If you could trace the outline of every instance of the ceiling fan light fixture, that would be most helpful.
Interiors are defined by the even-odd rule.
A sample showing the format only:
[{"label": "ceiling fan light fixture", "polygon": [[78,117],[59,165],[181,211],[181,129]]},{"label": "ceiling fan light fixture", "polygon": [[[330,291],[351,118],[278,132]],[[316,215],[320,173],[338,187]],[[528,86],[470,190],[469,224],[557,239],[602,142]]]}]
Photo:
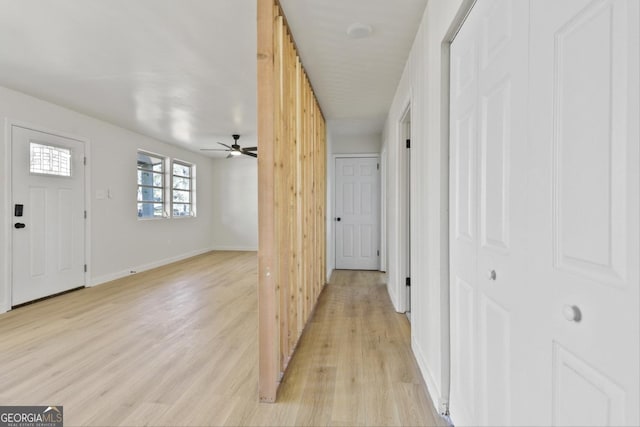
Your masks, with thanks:
[{"label": "ceiling fan light fixture", "polygon": [[239,134],[232,135],[234,142],[232,145],[228,145],[221,142],[217,142],[225,149],[219,148],[204,148],[200,151],[219,151],[228,153],[227,158],[236,157],[241,155],[245,155],[250,157],[257,158],[257,146],[249,147],[242,148],[238,143],[238,139],[241,138]]}]

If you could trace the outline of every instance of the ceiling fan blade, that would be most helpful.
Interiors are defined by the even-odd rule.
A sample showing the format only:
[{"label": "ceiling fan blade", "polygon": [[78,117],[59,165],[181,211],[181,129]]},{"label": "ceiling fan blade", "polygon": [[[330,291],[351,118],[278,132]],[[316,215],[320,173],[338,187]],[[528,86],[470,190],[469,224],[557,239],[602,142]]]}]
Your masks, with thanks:
[{"label": "ceiling fan blade", "polygon": [[258,148],[256,147],[246,147],[244,148],[243,149],[243,150],[248,151],[257,151]]},{"label": "ceiling fan blade", "polygon": [[227,152],[230,150],[224,149],[210,149],[204,148],[206,149],[200,149],[200,151],[223,151]]},{"label": "ceiling fan blade", "polygon": [[223,146],[229,148],[227,149],[232,149],[232,147],[226,144],[219,142],[217,143]]},{"label": "ceiling fan blade", "polygon": [[227,159],[235,157],[236,156],[234,156],[231,154],[230,154],[225,158]]},{"label": "ceiling fan blade", "polygon": [[243,149],[241,152],[242,154],[256,158],[258,157],[257,154],[246,151]]}]

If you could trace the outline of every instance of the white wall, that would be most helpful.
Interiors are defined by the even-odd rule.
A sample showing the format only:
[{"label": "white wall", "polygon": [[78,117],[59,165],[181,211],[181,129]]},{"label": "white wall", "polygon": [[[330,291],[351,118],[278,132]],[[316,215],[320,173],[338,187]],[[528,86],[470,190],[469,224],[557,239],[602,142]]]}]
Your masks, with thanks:
[{"label": "white wall", "polygon": [[436,407],[442,410],[448,396],[449,371],[448,328],[448,204],[448,146],[446,142],[447,124],[441,123],[442,101],[441,96],[448,91],[442,72],[442,44],[464,0],[430,1],[429,2],[392,104],[382,138],[388,164],[387,187],[388,260],[389,294],[397,310],[402,311],[405,304],[398,298],[404,285],[402,270],[403,260],[400,222],[400,189],[403,184],[399,153],[404,147],[401,137],[400,122],[408,104],[411,103],[412,120],[411,125],[411,200],[412,234],[411,263],[412,267],[411,308],[412,313],[411,328],[413,350]]},{"label": "white wall", "polygon": [[380,153],[381,147],[381,134],[375,134],[353,135],[342,135],[340,134],[332,135],[332,139],[331,144],[332,154],[367,154]]},{"label": "white wall", "polygon": [[213,218],[213,248],[220,250],[258,250],[258,194],[257,159],[244,156],[229,159],[214,159],[213,164],[213,194],[214,204],[212,208]]},{"label": "white wall", "polygon": [[[32,97],[0,87],[0,119],[5,127],[8,120],[14,120],[41,128],[87,139],[91,197],[88,203],[91,244],[88,259],[89,270],[88,285],[97,284],[128,274],[131,269],[139,271],[209,250],[212,242],[212,160],[199,154],[170,145]],[[137,148],[194,163],[197,167],[197,218],[179,219],[138,220],[136,214],[136,154]],[[10,304],[8,297],[9,277],[8,266],[11,213],[9,190],[7,181],[11,162],[7,157],[9,141],[6,130],[0,134],[0,162],[2,166],[0,192],[0,243],[0,310],[8,308]],[[96,191],[110,189],[113,198],[96,200]]]}]

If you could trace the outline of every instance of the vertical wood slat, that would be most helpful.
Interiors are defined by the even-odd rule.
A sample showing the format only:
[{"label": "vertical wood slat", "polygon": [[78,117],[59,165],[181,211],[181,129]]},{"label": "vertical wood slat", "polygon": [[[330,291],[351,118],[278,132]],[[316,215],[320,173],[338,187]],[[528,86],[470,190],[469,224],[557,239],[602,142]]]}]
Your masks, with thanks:
[{"label": "vertical wood slat", "polygon": [[[289,244],[291,252],[289,275],[289,285],[290,295],[288,309],[289,313],[288,332],[288,355],[291,355],[296,344],[298,335],[298,311],[297,307],[298,293],[298,282],[297,273],[299,266],[299,257],[297,241],[298,229],[295,219],[298,215],[297,190],[296,182],[298,173],[297,160],[297,111],[296,107],[297,87],[296,73],[297,69],[297,57],[293,43],[289,40],[289,51],[287,68],[289,73],[288,89],[289,93],[288,100],[288,117],[291,123],[289,128],[288,137],[291,142],[286,156],[290,166],[287,184],[290,214],[287,219],[291,232]],[[280,367],[284,371],[286,364]]]},{"label": "vertical wood slat", "polygon": [[277,341],[277,305],[275,289],[275,248],[273,244],[275,239],[274,178],[273,162],[274,156],[275,109],[274,100],[275,92],[273,63],[274,59],[274,20],[277,12],[272,1],[258,1],[257,19],[258,43],[257,61],[258,75],[258,133],[261,147],[258,159],[258,176],[259,182],[258,203],[259,221],[258,282],[259,317],[259,400],[275,402],[277,390],[278,372],[273,366],[277,366],[278,352],[274,345]]},{"label": "vertical wood slat", "polygon": [[[296,192],[297,214],[295,219],[297,230],[303,229],[303,196],[304,192],[303,181],[303,177],[301,163],[304,152],[302,129],[298,120],[296,128],[296,138],[297,142],[295,159],[296,167]],[[298,289],[297,296],[297,311],[298,315],[296,328],[299,335],[304,330],[304,317],[303,313],[304,301],[303,297],[304,269],[303,270],[304,261],[303,257],[304,251],[303,233],[298,232],[296,238],[298,261],[296,276],[296,281]],[[303,92],[302,69],[302,65],[298,56],[296,63],[296,72],[295,76],[296,82],[296,118],[302,117],[302,96]]]},{"label": "vertical wood slat", "polygon": [[280,344],[279,357],[280,366],[284,364],[288,348],[289,339],[286,333],[288,319],[286,313],[282,313],[281,307],[287,305],[288,293],[287,279],[288,261],[288,249],[286,244],[289,236],[284,221],[283,215],[276,215],[283,208],[279,205],[285,198],[283,192],[286,176],[285,165],[281,155],[286,149],[286,141],[283,136],[286,123],[282,120],[277,120],[285,110],[286,97],[282,90],[285,80],[286,69],[284,43],[285,32],[283,18],[278,15],[275,20],[274,43],[274,76],[276,83],[276,90],[274,91],[275,115],[274,129],[275,133],[274,177],[275,181],[274,202],[274,208],[276,212],[275,233],[277,239],[278,271],[276,278],[276,291],[278,303],[277,316],[279,317],[278,340]]},{"label": "vertical wood slat", "polygon": [[318,102],[297,53],[296,46],[281,9],[276,0],[258,0],[258,133],[259,147],[258,166],[259,188],[259,268],[258,272],[259,300],[259,396],[261,401],[274,402],[277,396],[277,388],[325,283],[326,253],[325,231],[326,167],[326,125]]}]

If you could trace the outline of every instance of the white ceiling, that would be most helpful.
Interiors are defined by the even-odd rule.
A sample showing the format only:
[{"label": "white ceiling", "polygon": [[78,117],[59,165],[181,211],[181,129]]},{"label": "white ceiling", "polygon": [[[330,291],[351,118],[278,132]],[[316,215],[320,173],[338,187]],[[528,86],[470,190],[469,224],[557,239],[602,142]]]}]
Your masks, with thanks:
[{"label": "white ceiling", "polygon": [[[216,141],[231,143],[230,133],[242,134],[241,145],[256,145],[256,0],[0,0],[0,84],[161,140],[195,149],[215,146]],[[380,131],[427,0],[282,0],[282,4],[301,52],[301,56],[327,119],[340,130]],[[369,39],[350,40],[346,34],[347,27],[355,21],[371,25],[374,31]]]},{"label": "white ceiling", "polygon": [[[280,0],[300,52],[300,56],[311,81],[324,113],[335,133],[347,134],[362,133],[377,133],[381,131],[424,11],[427,0]],[[368,38],[350,39],[347,35],[347,28],[354,22],[371,26],[373,31]]]}]

